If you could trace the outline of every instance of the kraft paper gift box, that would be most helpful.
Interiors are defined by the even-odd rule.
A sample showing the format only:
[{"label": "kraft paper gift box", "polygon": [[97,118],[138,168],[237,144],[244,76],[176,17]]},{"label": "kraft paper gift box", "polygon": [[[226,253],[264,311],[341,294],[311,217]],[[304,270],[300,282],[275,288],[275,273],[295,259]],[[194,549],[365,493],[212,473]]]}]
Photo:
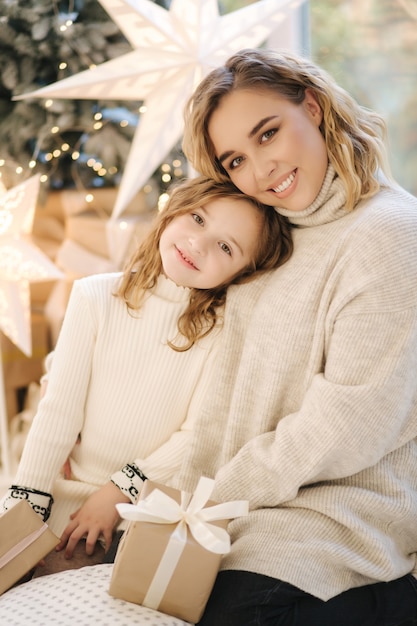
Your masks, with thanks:
[{"label": "kraft paper gift box", "polygon": [[14,344],[4,335],[0,332],[0,353],[2,361],[3,372],[6,395],[7,414],[9,421],[18,411],[18,389],[26,387],[33,381],[38,381],[43,373],[43,361],[50,349],[49,340],[49,334],[47,321],[43,313],[31,312],[31,319],[32,347],[32,354],[29,358]]},{"label": "kraft paper gift box", "polygon": [[0,516],[0,595],[10,588],[27,573],[59,543],[59,538],[55,536],[49,528],[26,501],[23,500]]},{"label": "kraft paper gift box", "polygon": [[87,211],[80,214],[68,217],[66,224],[66,239],[73,241],[90,253],[105,258],[114,263],[116,269],[122,269],[126,261],[139,246],[141,242],[148,232],[157,215],[158,211],[149,211],[135,215],[129,215],[116,219],[109,219],[92,211]]},{"label": "kraft paper gift box", "polygon": [[219,504],[208,501],[214,486],[214,480],[202,477],[193,495],[146,480],[137,504],[119,504],[117,508],[122,518],[131,520],[119,546],[113,568],[109,591],[110,596],[149,607],[192,623],[198,622],[203,613],[219,569],[222,556],[230,550],[230,538],[226,530],[228,520],[248,513],[248,501],[236,501]]}]

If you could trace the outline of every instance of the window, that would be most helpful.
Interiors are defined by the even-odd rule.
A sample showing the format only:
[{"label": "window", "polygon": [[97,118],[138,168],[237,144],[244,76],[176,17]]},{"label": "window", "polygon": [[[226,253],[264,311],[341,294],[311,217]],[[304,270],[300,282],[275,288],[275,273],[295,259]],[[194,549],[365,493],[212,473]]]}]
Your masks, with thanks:
[{"label": "window", "polygon": [[312,58],[331,73],[339,83],[349,91],[362,105],[372,108],[383,115],[388,125],[389,153],[393,174],[397,181],[413,194],[417,196],[417,0],[310,0],[310,45]]}]

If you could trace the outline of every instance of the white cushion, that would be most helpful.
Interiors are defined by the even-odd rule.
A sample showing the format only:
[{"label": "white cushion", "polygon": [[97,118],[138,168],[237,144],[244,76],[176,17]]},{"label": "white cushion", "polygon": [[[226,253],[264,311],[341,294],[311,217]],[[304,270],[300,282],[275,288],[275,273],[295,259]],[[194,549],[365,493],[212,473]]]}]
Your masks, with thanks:
[{"label": "white cushion", "polygon": [[189,623],[182,620],[145,607],[111,597],[108,592],[113,564],[102,564],[40,577],[11,589],[0,597],[0,615],[1,623],[10,626],[81,626],[91,626],[96,623],[102,626],[131,626],[135,625],[152,626],[189,626]]}]

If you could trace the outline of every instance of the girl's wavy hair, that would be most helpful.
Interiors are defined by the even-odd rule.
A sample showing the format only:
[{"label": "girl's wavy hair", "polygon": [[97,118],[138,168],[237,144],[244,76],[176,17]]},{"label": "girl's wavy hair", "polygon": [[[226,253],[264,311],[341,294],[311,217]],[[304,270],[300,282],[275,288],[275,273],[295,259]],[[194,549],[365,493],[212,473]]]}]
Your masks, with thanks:
[{"label": "girl's wavy hair", "polygon": [[382,171],[387,178],[392,179],[385,146],[387,131],[385,122],[380,115],[360,105],[325,71],[307,59],[287,51],[280,52],[261,49],[244,49],[230,57],[224,66],[214,69],[202,80],[189,100],[184,112],[185,128],[183,139],[183,150],[195,169],[200,173],[218,180],[223,180],[228,177],[215,155],[214,147],[209,137],[208,128],[211,116],[224,96],[235,90],[265,91],[269,90],[296,104],[302,104],[307,89],[313,92],[323,112],[323,119],[320,128],[326,144],[329,160],[342,180],[347,194],[346,208],[353,209],[360,199],[372,196],[379,190],[378,169]]},{"label": "girl's wavy hair", "polygon": [[127,263],[115,294],[123,299],[131,311],[138,311],[143,304],[149,289],[154,287],[163,270],[159,249],[160,236],[169,223],[176,217],[196,211],[203,205],[215,199],[222,198],[245,200],[252,203],[263,219],[256,251],[249,264],[227,282],[212,289],[191,289],[189,304],[178,320],[178,330],[177,343],[181,335],[186,341],[180,341],[181,345],[176,345],[171,341],[167,342],[175,351],[185,351],[192,347],[195,342],[209,333],[215,326],[219,318],[219,309],[225,304],[227,288],[232,284],[241,284],[247,282],[259,273],[276,268],[290,257],[293,248],[290,223],[272,208],[259,203],[241,193],[229,180],[220,183],[204,177],[198,177],[183,182],[174,187],[166,206],[157,217],[150,232]]}]

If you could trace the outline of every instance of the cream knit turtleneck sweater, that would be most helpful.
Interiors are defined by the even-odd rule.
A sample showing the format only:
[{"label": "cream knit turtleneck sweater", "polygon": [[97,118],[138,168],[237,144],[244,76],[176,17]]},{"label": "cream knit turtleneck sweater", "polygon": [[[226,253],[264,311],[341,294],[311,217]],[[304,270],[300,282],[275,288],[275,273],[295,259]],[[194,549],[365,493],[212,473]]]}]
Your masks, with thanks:
[{"label": "cream knit turtleneck sweater", "polygon": [[[127,463],[133,460],[148,478],[168,484],[179,468],[193,422],[194,407],[205,392],[216,349],[216,329],[186,352],[173,351],[167,344],[168,339],[176,339],[177,321],[189,301],[189,289],[178,287],[168,279],[161,277],[154,291],[137,315],[130,313],[121,298],[112,296],[119,274],[107,274],[88,277],[75,282],[53,358],[53,365],[49,374],[47,394],[40,404],[29,434],[14,484],[54,495],[52,514],[47,523],[59,537],[69,521],[69,515],[78,509],[86,499]],[[71,480],[64,480],[59,472],[69,453],[72,473]],[[16,501],[9,490],[4,505],[8,509]],[[74,445],[80,432],[81,442]]]},{"label": "cream knit turtleneck sweater", "polygon": [[398,578],[414,569],[417,549],[417,272],[417,200],[398,188],[385,188],[347,214],[342,184],[330,166],[320,195],[312,206],[300,213],[280,211],[294,223],[294,255],[278,270],[249,284],[229,290],[217,370],[222,374],[214,379],[203,410],[195,426],[177,486],[192,491],[200,474],[216,478],[215,500],[249,499],[251,514],[231,522],[232,552],[223,559],[223,569],[243,569],[282,579],[324,600],[352,587]]}]

